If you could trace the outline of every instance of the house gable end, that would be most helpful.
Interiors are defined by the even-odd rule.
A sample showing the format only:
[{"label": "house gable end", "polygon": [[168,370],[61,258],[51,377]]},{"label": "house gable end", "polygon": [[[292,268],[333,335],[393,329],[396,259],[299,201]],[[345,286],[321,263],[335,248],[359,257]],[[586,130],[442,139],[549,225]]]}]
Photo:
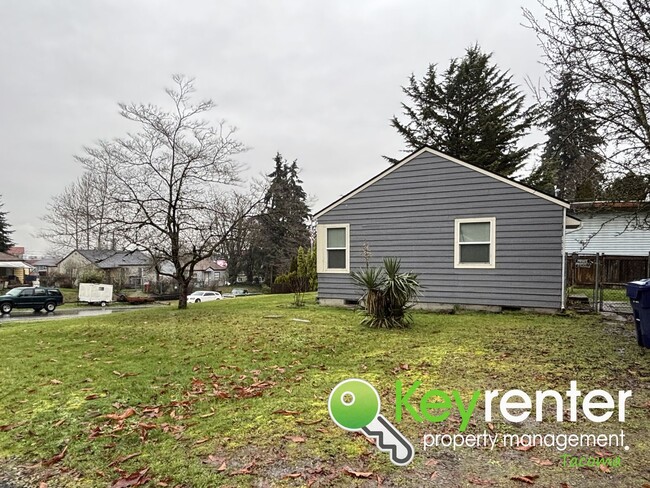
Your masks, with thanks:
[{"label": "house gable end", "polygon": [[[355,301],[361,293],[349,276],[349,271],[380,265],[384,257],[398,257],[402,262],[402,270],[417,272],[422,286],[421,304],[457,304],[558,309],[562,307],[563,287],[563,237],[567,203],[425,148],[409,159],[391,168],[318,214],[319,259],[331,258],[335,266],[319,266],[319,299]],[[335,228],[332,237],[322,231]],[[349,240],[342,245],[342,236]]]},{"label": "house gable end", "polygon": [[429,154],[459,165],[472,170],[493,179],[565,208],[570,208],[569,203],[536,190],[523,184],[513,180],[496,174],[484,169],[457,159],[435,150],[428,147],[424,147],[408,156],[399,162],[388,168],[374,177],[315,214],[315,218],[317,219],[363,191],[367,188],[379,182],[389,175],[400,169],[412,161],[419,159],[421,156]]}]

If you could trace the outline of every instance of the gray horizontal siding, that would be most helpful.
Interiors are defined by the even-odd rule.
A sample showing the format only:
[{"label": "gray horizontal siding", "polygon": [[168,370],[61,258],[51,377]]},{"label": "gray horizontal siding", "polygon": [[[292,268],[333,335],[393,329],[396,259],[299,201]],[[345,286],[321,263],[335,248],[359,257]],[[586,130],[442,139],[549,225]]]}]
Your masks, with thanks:
[{"label": "gray horizontal siding", "polygon": [[[383,257],[393,256],[401,258],[403,270],[418,273],[423,287],[421,302],[472,305],[559,308],[561,303],[563,209],[558,205],[440,157],[424,153],[320,217],[319,224],[350,223],[350,260],[352,270],[363,267],[362,245],[367,242],[372,253],[371,265],[378,265]],[[454,219],[475,217],[496,217],[496,269],[454,269]],[[347,274],[319,274],[319,298],[357,300],[361,294]]]}]

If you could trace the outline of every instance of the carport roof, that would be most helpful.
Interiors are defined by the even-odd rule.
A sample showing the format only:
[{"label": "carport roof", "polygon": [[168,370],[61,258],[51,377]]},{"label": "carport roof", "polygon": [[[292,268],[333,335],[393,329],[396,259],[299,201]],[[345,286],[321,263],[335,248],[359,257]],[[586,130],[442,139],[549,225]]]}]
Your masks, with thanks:
[{"label": "carport roof", "polygon": [[34,268],[30,265],[24,262],[20,261],[0,261],[0,268],[9,268],[18,269],[22,268],[26,269],[30,269]]}]

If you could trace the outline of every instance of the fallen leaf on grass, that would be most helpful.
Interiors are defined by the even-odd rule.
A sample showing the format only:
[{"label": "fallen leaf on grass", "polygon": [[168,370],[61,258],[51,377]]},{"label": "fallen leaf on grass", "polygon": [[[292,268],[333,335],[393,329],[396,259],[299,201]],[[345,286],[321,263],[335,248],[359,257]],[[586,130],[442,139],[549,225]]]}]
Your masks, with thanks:
[{"label": "fallen leaf on grass", "polygon": [[208,413],[206,414],[200,415],[200,418],[207,418],[215,415],[215,412],[210,412],[212,413]]},{"label": "fallen leaf on grass", "polygon": [[595,451],[595,454],[599,457],[612,457],[613,455],[613,453],[604,450],[602,451]]},{"label": "fallen leaf on grass", "polygon": [[209,455],[207,459],[203,460],[203,463],[206,464],[210,465],[217,466],[217,471],[220,472],[225,471],[227,467],[226,460],[224,457],[218,457],[214,455]]},{"label": "fallen leaf on grass", "polygon": [[124,456],[120,457],[116,459],[107,466],[112,467],[125,462],[130,459],[140,456],[141,454],[139,451],[138,453],[134,453]]},{"label": "fallen leaf on grass", "polygon": [[487,425],[488,429],[493,432],[494,430],[494,425],[490,422],[488,422]]},{"label": "fallen leaf on grass", "polygon": [[[560,485],[560,488],[571,488],[571,487],[568,483],[564,482],[563,481]],[[645,488],[650,488],[650,486],[649,484],[648,487]]]},{"label": "fallen leaf on grass", "polygon": [[58,427],[62,425],[65,421],[65,419],[62,419],[53,424],[53,427]]},{"label": "fallen leaf on grass", "polygon": [[540,476],[538,475],[525,475],[521,476],[511,477],[510,479],[515,481],[519,481],[528,484],[534,484],[536,479]]},{"label": "fallen leaf on grass", "polygon": [[434,466],[438,464],[438,461],[435,459],[430,459],[425,462],[425,466]]},{"label": "fallen leaf on grass", "polygon": [[39,488],[48,488],[48,486],[46,482],[41,481],[39,484]]},{"label": "fallen leaf on grass", "polygon": [[92,394],[85,397],[85,400],[93,400],[99,398],[100,395],[98,394]]},{"label": "fallen leaf on grass", "polygon": [[51,458],[42,462],[43,466],[51,466],[59,462],[65,457],[67,450],[68,447],[67,444],[59,454],[57,454]]},{"label": "fallen leaf on grass", "polygon": [[282,476],[283,479],[292,478],[298,478],[302,476],[302,474],[298,472],[293,472],[295,473],[289,473]]},{"label": "fallen leaf on grass", "polygon": [[147,472],[149,471],[149,468],[145,468],[129,475],[123,476],[115,481],[111,486],[111,488],[125,488],[141,486],[147,483],[151,480],[151,477],[147,476]]},{"label": "fallen leaf on grass", "polygon": [[490,486],[494,484],[495,483],[490,480],[486,480],[475,477],[468,477],[468,482],[475,485],[482,486]]},{"label": "fallen leaf on grass", "polygon": [[63,382],[57,379],[51,379],[49,382],[50,384],[59,385],[63,383]]},{"label": "fallen leaf on grass", "polygon": [[6,432],[14,429],[21,425],[22,424],[7,424],[5,425],[0,425],[0,432]]},{"label": "fallen leaf on grass", "polygon": [[611,473],[611,470],[606,466],[607,465],[601,464],[599,466],[600,471],[601,471],[605,473]]},{"label": "fallen leaf on grass", "polygon": [[252,469],[256,463],[252,462],[251,463],[238,470],[231,473],[231,475],[245,475],[250,474],[252,473]]},{"label": "fallen leaf on grass", "polygon": [[369,478],[373,476],[373,472],[361,472],[353,470],[349,467],[347,466],[343,468],[343,471],[349,475],[358,478]]},{"label": "fallen leaf on grass", "polygon": [[553,461],[546,459],[542,459],[534,457],[530,457],[531,461],[536,464],[540,466],[553,466],[555,463]]},{"label": "fallen leaf on grass", "polygon": [[429,479],[432,480],[436,478],[438,473],[436,472],[438,471],[433,471],[430,476]]},{"label": "fallen leaf on grass", "polygon": [[161,406],[150,406],[142,409],[142,415],[151,418],[156,418],[162,416],[163,414],[160,410]]},{"label": "fallen leaf on grass", "polygon": [[526,445],[522,446],[518,446],[514,448],[516,450],[526,452],[534,448],[536,446],[532,445]]},{"label": "fallen leaf on grass", "polygon": [[298,443],[303,443],[307,440],[303,437],[299,436],[285,436],[285,439],[287,439],[293,442]]},{"label": "fallen leaf on grass", "polygon": [[277,410],[271,413],[275,414],[286,415],[286,416],[293,415],[300,415],[301,412],[297,411],[285,410]]},{"label": "fallen leaf on grass", "polygon": [[210,437],[206,437],[198,440],[194,442],[194,445],[199,445],[203,444],[207,442],[211,439]]},{"label": "fallen leaf on grass", "polygon": [[107,418],[113,420],[117,420],[119,421],[124,420],[136,414],[136,412],[133,408],[129,408],[120,414],[108,414],[104,416]]}]

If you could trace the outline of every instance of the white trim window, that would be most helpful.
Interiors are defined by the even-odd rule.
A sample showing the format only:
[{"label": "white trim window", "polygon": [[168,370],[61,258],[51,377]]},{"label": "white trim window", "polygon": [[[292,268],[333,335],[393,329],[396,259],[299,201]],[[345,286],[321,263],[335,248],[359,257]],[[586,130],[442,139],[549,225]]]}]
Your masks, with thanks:
[{"label": "white trim window", "polygon": [[322,273],[349,273],[350,269],[350,241],[349,224],[324,224],[317,226],[317,272]]},{"label": "white trim window", "polygon": [[455,237],[454,260],[454,268],[495,269],[495,255],[496,217],[490,217],[488,218],[468,218],[455,220]]}]

